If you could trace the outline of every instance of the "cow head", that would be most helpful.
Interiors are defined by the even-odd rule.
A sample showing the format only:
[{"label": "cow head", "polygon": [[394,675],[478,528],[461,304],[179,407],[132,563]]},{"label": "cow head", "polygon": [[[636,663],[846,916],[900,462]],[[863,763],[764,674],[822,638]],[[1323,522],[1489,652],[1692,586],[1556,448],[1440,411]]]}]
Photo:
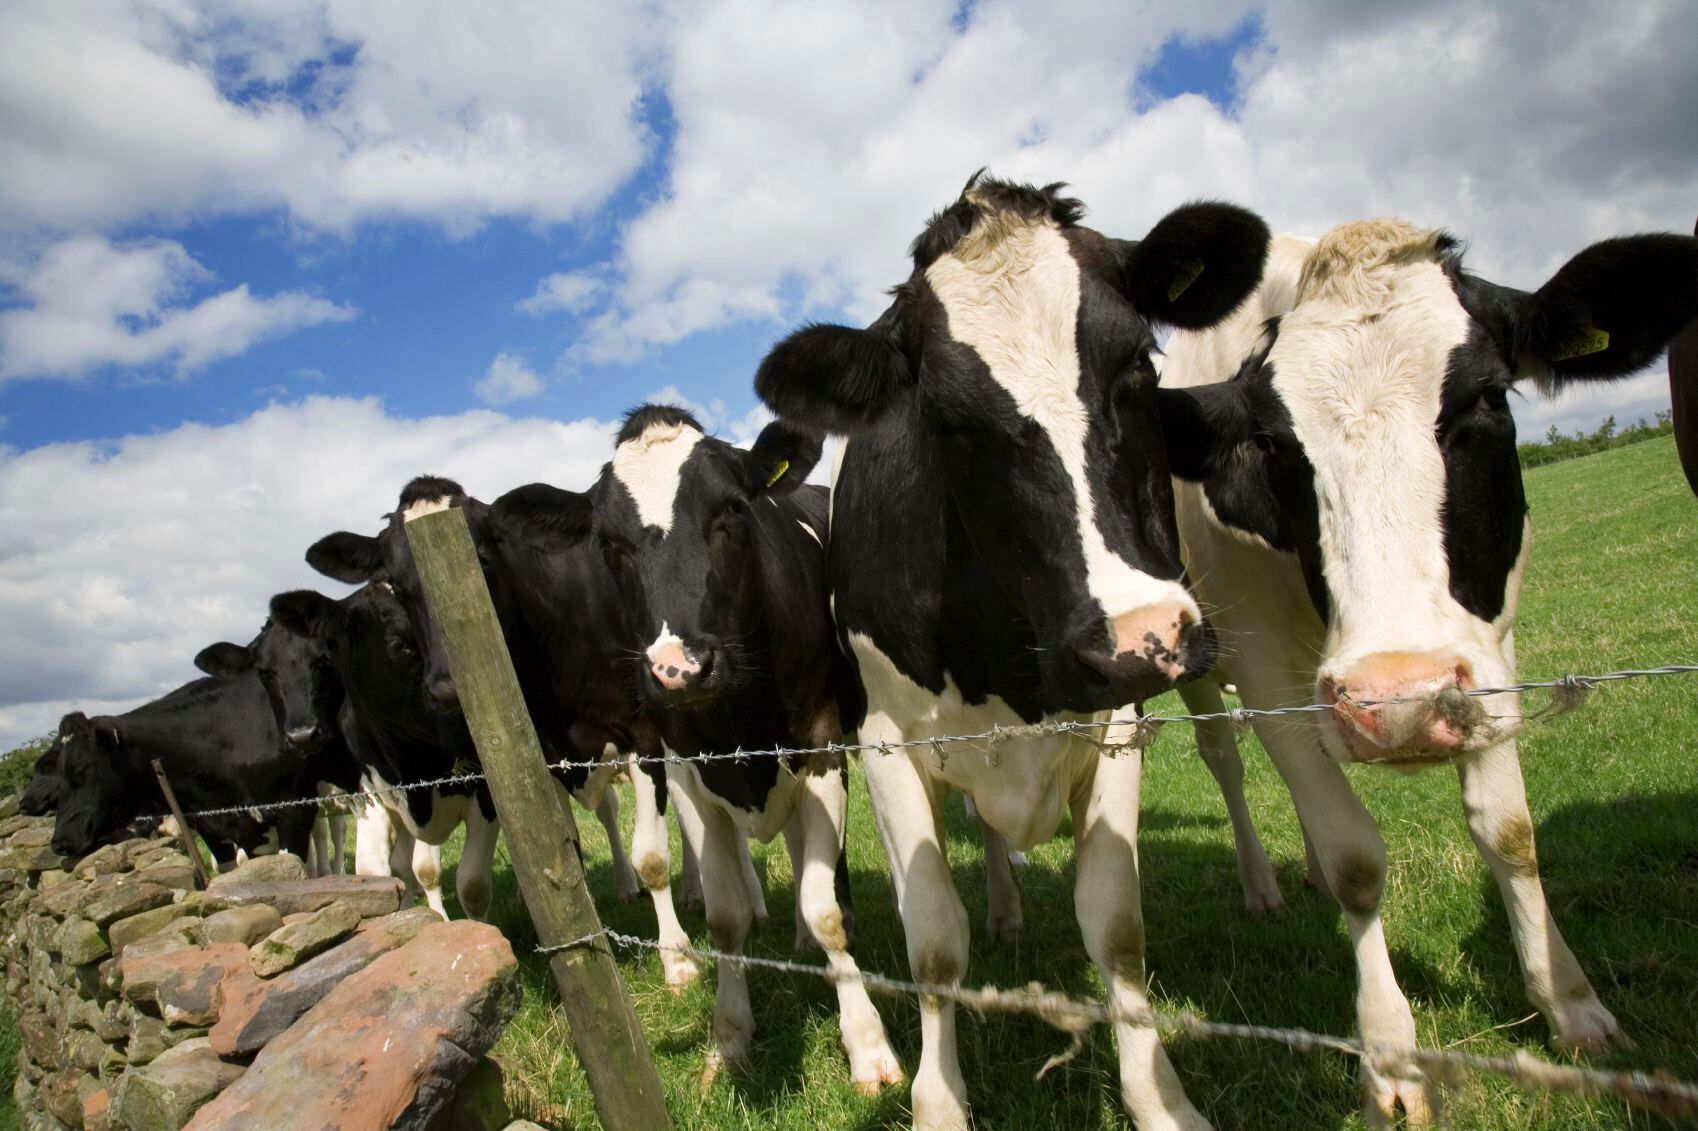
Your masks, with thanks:
[{"label": "cow head", "polygon": [[60,773],[59,768],[62,748],[67,740],[67,735],[57,733],[48,748],[37,759],[33,768],[32,776],[19,800],[19,812],[28,816],[42,816],[54,810],[58,802]]},{"label": "cow head", "polygon": [[1421,764],[1481,748],[1514,734],[1515,698],[1470,699],[1459,692],[1514,682],[1510,635],[1529,539],[1509,396],[1523,380],[1547,392],[1572,383],[1622,377],[1651,362],[1698,308],[1698,239],[1662,234],[1603,241],[1579,253],[1533,294],[1499,286],[1465,272],[1455,240],[1399,221],[1373,221],[1336,227],[1303,254],[1283,310],[1235,377],[1217,385],[1162,390],[1163,420],[1174,474],[1198,482],[1215,520],[1247,537],[1295,555],[1326,633],[1317,673],[1316,700],[1335,707],[1322,731],[1328,751],[1341,760]]},{"label": "cow head", "polygon": [[246,647],[223,641],[209,646],[195,656],[195,667],[216,678],[236,678],[252,670],[266,691],[280,733],[290,749],[305,755],[318,751],[330,737],[342,698],[333,676],[327,679],[328,653],[321,643],[288,631],[268,620],[255,640]]},{"label": "cow head", "polygon": [[[270,601],[271,619],[281,629],[324,651],[327,662],[314,673],[319,684],[332,683],[336,691],[346,691],[361,711],[381,718],[386,726],[417,718],[426,705],[424,667],[416,646],[414,629],[391,586],[385,583],[370,584],[341,602],[310,589],[276,594]],[[338,673],[346,673],[346,684]]]},{"label": "cow head", "polygon": [[957,202],[934,218],[912,247],[913,271],[883,315],[865,329],[820,324],[797,331],[770,351],[755,379],[759,395],[784,419],[847,436],[898,419],[937,476],[974,554],[1034,633],[1048,709],[1095,710],[1143,698],[1208,668],[1214,644],[1193,598],[1185,591],[1158,409],[1152,322],[1200,329],[1234,311],[1260,278],[1269,232],[1255,215],[1225,204],[1190,204],[1169,214],[1141,241],[1116,240],[1079,224],[1083,208],[1052,185],[1041,189],[974,176]]},{"label": "cow head", "polygon": [[630,505],[620,508],[637,571],[646,619],[639,629],[644,656],[638,683],[645,700],[662,707],[709,703],[746,684],[751,676],[751,644],[764,628],[761,568],[776,569],[774,524],[781,522],[769,501],[802,485],[821,455],[821,437],[780,422],[769,423],[749,450],[708,435],[687,411],[664,405],[642,405],[627,415],[610,466],[611,478]]},{"label": "cow head", "polygon": [[435,625],[404,528],[407,521],[421,515],[451,508],[462,508],[481,560],[486,562],[491,551],[484,504],[467,496],[458,482],[434,476],[420,476],[406,484],[395,511],[385,516],[386,528],[376,537],[343,531],[326,536],[307,550],[306,560],[314,569],[336,580],[354,584],[383,580],[389,582],[411,625],[417,652],[424,658],[423,679],[433,705],[443,711],[459,710],[459,699],[440,632]]},{"label": "cow head", "polygon": [[153,797],[152,792],[138,791],[127,768],[123,740],[116,721],[108,717],[90,718],[78,711],[64,716],[58,730],[61,739],[56,820],[51,843],[53,850],[65,856],[78,857],[93,849],[108,833],[121,828],[140,811],[144,800]]}]

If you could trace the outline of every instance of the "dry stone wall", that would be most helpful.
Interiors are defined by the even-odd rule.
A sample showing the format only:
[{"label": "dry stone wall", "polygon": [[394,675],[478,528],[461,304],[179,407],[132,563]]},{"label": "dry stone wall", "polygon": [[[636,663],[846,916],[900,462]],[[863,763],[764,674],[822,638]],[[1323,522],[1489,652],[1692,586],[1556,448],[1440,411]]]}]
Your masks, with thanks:
[{"label": "dry stone wall", "polygon": [[422,1131],[491,1131],[510,1126],[499,1064],[486,1056],[519,1006],[520,985],[514,953],[498,929],[469,921],[444,922],[427,907],[399,908],[401,883],[388,877],[335,876],[309,880],[294,856],[260,857],[196,890],[193,866],[175,841],[139,838],[102,847],[80,860],[62,860],[50,847],[52,819],[16,816],[15,799],[0,800],[0,955],[22,1045],[13,1099],[28,1131],[177,1131],[407,1128]]}]

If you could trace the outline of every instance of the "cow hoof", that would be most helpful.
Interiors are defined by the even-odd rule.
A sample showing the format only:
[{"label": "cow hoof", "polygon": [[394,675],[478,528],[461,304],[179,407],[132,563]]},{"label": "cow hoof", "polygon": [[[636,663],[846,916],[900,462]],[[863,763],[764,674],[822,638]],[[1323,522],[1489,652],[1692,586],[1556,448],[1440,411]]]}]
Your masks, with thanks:
[{"label": "cow hoof", "polygon": [[988,938],[994,942],[1002,941],[1012,942],[1017,940],[1023,925],[1023,913],[1021,908],[1017,906],[1011,909],[994,910],[987,913],[985,926]]},{"label": "cow hoof", "polygon": [[677,905],[682,910],[699,910],[703,908],[704,902],[700,889],[692,891],[688,890],[681,891],[678,896]]},{"label": "cow hoof", "polygon": [[743,1058],[727,1054],[718,1048],[709,1048],[699,1082],[701,1089],[705,1091],[724,1073],[741,1074],[746,1066]]},{"label": "cow hoof", "polygon": [[903,1083],[904,1077],[901,1066],[893,1052],[887,1047],[879,1050],[872,1050],[859,1057],[851,1056],[851,1083],[857,1093],[866,1097],[876,1096],[886,1085],[899,1085]]},{"label": "cow hoof", "polygon": [[1569,1002],[1561,1010],[1552,1010],[1553,1047],[1560,1050],[1590,1053],[1602,1052],[1611,1048],[1630,1049],[1634,1047],[1634,1043],[1621,1028],[1618,1022],[1594,995],[1589,994],[1585,999]]},{"label": "cow hoof", "polygon": [[1276,883],[1264,888],[1248,886],[1244,887],[1244,902],[1246,911],[1252,915],[1264,915],[1280,910],[1284,905],[1283,897]]},{"label": "cow hoof", "polygon": [[663,955],[663,963],[665,971],[665,984],[674,994],[680,994],[700,977],[700,969],[690,957],[681,955]]},{"label": "cow hoof", "polygon": [[1400,1109],[1407,1127],[1432,1127],[1437,1121],[1438,1105],[1436,1092],[1431,1092],[1424,1078],[1399,1078],[1382,1075],[1364,1066],[1361,1073],[1364,1119],[1370,1128],[1391,1128],[1396,1125]]}]

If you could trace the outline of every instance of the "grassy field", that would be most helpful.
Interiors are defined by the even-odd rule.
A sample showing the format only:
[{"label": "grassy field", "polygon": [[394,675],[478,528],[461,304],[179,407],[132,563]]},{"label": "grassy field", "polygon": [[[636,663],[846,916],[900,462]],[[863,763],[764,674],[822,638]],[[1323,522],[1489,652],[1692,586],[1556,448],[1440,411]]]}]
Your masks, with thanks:
[{"label": "grassy field", "polygon": [[[1521,746],[1546,888],[1561,927],[1602,997],[1638,1045],[1594,1062],[1698,1076],[1698,764],[1698,676],[1613,685],[1597,692],[1582,710],[1530,731]],[[1243,741],[1250,798],[1289,906],[1260,920],[1243,913],[1223,805],[1184,728],[1167,727],[1148,756],[1141,841],[1150,980],[1156,1005],[1194,1009],[1211,1018],[1352,1032],[1353,966],[1342,920],[1331,900],[1302,887],[1302,845],[1286,792],[1252,738]],[[1659,439],[1528,473],[1536,536],[1518,635],[1521,674],[1532,677],[1698,659],[1698,506],[1679,477],[1672,441]],[[1353,779],[1387,837],[1392,866],[1384,910],[1392,956],[1425,1044],[1483,1053],[1546,1052],[1546,1025],[1525,1003],[1503,906],[1463,826],[1455,775],[1441,770],[1415,776],[1353,771]],[[837,1042],[834,998],[826,982],[754,970],[749,978],[758,1029],[751,1075],[698,1088],[712,1009],[711,976],[676,998],[664,988],[658,958],[647,953],[622,962],[679,1128],[884,1128],[906,1123],[905,1088],[868,1100],[853,1093]],[[961,1016],[961,1058],[979,1128],[1126,1128],[1116,1092],[1116,1064],[1107,1032],[1094,1032],[1081,1056],[1035,1082],[1034,1073],[1067,1041],[1036,1019]],[[1352,1061],[1258,1044],[1177,1040],[1167,1046],[1192,1098],[1219,1128],[1359,1128]],[[1085,995],[1101,993],[1072,916],[1072,842],[1065,824],[1058,839],[1033,851],[1023,882],[1026,928],[1016,945],[974,939],[968,983],[1013,986],[1035,981]],[[543,961],[524,957],[525,1005],[499,1046],[514,1091],[532,1116],[560,1129],[597,1125]],[[1453,1127],[1606,1129],[1663,1125],[1614,1103],[1526,1095],[1494,1080],[1473,1080],[1446,1094]],[[864,788],[852,792],[850,857],[858,922],[857,957],[865,970],[907,976],[904,945]],[[788,861],[779,843],[755,848],[766,878],[772,925],[753,939],[754,954],[789,957],[792,912]],[[594,889],[610,927],[652,938],[649,904],[615,905],[600,827],[580,813]],[[951,863],[977,933],[984,909],[981,850],[956,805]],[[522,955],[536,943],[503,853],[498,859],[495,916]],[[896,1050],[910,1072],[918,1059],[918,1010],[912,1001],[877,998]],[[684,921],[699,940],[707,938],[698,912]]]}]

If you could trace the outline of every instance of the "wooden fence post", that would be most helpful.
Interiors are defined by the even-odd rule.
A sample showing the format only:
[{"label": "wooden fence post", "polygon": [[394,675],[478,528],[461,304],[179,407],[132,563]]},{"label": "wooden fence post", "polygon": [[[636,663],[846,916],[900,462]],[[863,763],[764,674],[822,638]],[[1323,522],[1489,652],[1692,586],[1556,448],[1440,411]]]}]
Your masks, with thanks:
[{"label": "wooden fence post", "polygon": [[[462,511],[451,508],[409,520],[405,527],[432,612],[443,637],[457,689],[508,844],[518,884],[542,945],[558,945],[602,930],[600,920],[586,885],[576,824],[569,805],[562,804],[527,711]],[[576,1054],[587,1075],[601,1124],[610,1131],[651,1131],[671,1128],[660,1080],[628,994],[605,940],[553,953],[549,963],[568,1020]]]}]

